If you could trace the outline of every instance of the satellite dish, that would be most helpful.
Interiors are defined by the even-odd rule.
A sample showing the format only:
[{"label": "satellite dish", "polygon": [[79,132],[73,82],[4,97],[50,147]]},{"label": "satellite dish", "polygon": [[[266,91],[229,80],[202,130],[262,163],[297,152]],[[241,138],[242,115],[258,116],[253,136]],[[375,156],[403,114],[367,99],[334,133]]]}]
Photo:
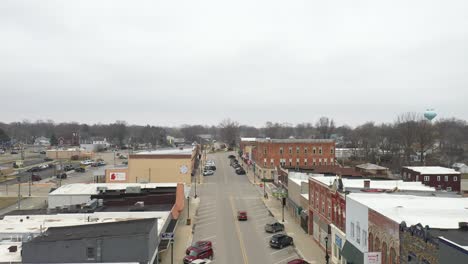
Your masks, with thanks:
[{"label": "satellite dish", "polygon": [[432,121],[437,115],[437,113],[433,110],[435,109],[427,109],[424,114],[424,117],[430,121]]}]

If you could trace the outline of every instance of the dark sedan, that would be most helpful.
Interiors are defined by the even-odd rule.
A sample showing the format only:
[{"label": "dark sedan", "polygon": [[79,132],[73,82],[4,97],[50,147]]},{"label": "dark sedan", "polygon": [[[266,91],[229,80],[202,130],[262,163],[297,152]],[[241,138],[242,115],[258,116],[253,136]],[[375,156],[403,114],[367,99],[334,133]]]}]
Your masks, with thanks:
[{"label": "dark sedan", "polygon": [[281,249],[286,246],[292,246],[293,244],[293,238],[287,235],[283,234],[278,234],[273,236],[269,243],[271,247],[275,248],[279,248]]}]

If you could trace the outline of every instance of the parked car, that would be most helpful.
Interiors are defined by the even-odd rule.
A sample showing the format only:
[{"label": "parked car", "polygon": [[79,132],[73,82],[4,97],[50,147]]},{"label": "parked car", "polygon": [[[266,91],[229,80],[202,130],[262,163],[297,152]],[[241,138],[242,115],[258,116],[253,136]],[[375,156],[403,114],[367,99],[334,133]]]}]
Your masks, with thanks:
[{"label": "parked car", "polygon": [[92,160],[88,160],[90,159],[82,161],[81,160],[80,164],[85,165],[90,165],[94,163],[94,161]]},{"label": "parked car", "polygon": [[63,169],[65,171],[70,171],[75,169],[74,166],[70,165],[65,165]]},{"label": "parked car", "polygon": [[49,165],[47,164],[43,164],[39,166],[40,171],[41,170],[44,170],[49,168]]},{"label": "parked car", "polygon": [[79,168],[75,168],[75,172],[85,173],[83,172],[85,172],[85,168],[81,167],[77,167]]},{"label": "parked car", "polygon": [[18,154],[18,151],[14,150],[13,150],[9,153],[12,154]]},{"label": "parked car", "polygon": [[207,176],[215,174],[213,173],[215,172],[211,170],[207,170],[203,172],[203,176]]},{"label": "parked car", "polygon": [[43,150],[38,153],[42,154],[46,154],[46,151]]},{"label": "parked car", "polygon": [[282,248],[286,246],[292,246],[293,244],[293,238],[287,235],[283,234],[275,234],[277,235],[273,235],[272,238],[269,243],[271,247],[276,248]]},{"label": "parked car", "polygon": [[212,259],[213,257],[213,250],[210,246],[210,248],[206,247],[208,248],[195,248],[191,250],[187,256],[185,256],[183,260],[184,264],[188,264],[195,260],[200,259],[208,259],[206,258]]},{"label": "parked car", "polygon": [[120,154],[119,159],[127,159],[127,156],[123,155],[121,155]]},{"label": "parked car", "polygon": [[32,167],[26,170],[28,172],[37,172],[41,170],[38,166],[33,166],[35,167]]},{"label": "parked car", "polygon": [[61,173],[63,174],[58,174],[56,177],[56,178],[61,179],[66,179],[67,178],[67,174],[65,173]]},{"label": "parked car", "polygon": [[191,250],[193,249],[208,248],[212,248],[212,242],[208,240],[200,240],[202,241],[197,241],[191,244],[186,250],[186,255],[189,255]]},{"label": "parked car", "polygon": [[207,170],[211,170],[215,171],[216,170],[216,166],[212,165],[208,166],[205,166],[204,169]]},{"label": "parked car", "polygon": [[248,219],[247,214],[247,212],[245,211],[238,211],[237,214],[238,221],[246,221]]},{"label": "parked car", "polygon": [[98,161],[98,166],[104,166],[107,164],[105,162],[101,160],[102,161]]},{"label": "parked car", "polygon": [[309,264],[308,262],[302,259],[295,259],[290,261],[286,264]]},{"label": "parked car", "polygon": [[231,154],[231,155],[228,156],[229,159],[235,159],[235,156]]},{"label": "parked car", "polygon": [[32,174],[31,176],[31,180],[34,181],[38,181],[42,180],[41,176],[36,174]]},{"label": "parked car", "polygon": [[265,226],[265,231],[271,233],[275,233],[280,231],[284,231],[284,225],[278,222],[275,222],[271,223],[267,223]]},{"label": "parked car", "polygon": [[192,264],[205,264],[212,263],[212,261],[208,259],[199,259],[195,260],[189,263]]},{"label": "parked car", "polygon": [[245,175],[246,173],[244,169],[243,168],[239,168],[235,170],[236,174],[241,175]]}]

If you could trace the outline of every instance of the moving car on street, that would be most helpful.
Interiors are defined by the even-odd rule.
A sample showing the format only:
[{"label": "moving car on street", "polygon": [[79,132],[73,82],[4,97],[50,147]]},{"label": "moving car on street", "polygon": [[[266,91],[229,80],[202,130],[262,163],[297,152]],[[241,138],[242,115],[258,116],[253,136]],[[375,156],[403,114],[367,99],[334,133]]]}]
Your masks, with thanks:
[{"label": "moving car on street", "polygon": [[271,233],[275,233],[280,231],[284,231],[284,225],[278,222],[275,222],[271,223],[267,223],[265,226],[265,231]]},{"label": "moving car on street", "polygon": [[271,245],[269,246],[275,248],[279,248],[281,249],[286,246],[292,246],[293,244],[293,238],[287,235],[283,234],[275,234],[277,235],[273,235],[273,236],[269,243]]},{"label": "moving car on street", "polygon": [[189,263],[194,264],[205,264],[212,263],[212,261],[208,259],[199,259],[195,260]]},{"label": "moving car on street", "polygon": [[248,217],[247,216],[247,212],[245,211],[238,211],[237,214],[238,221],[247,221]]},{"label": "moving car on street", "polygon": [[41,176],[36,174],[32,174],[31,179],[33,181],[38,181],[42,180]]},{"label": "moving car on street", "polygon": [[61,173],[63,174],[59,174],[55,177],[58,179],[66,179],[67,178],[67,174],[65,173]]},{"label": "moving car on street", "polygon": [[236,174],[241,175],[245,175],[246,174],[245,170],[241,167],[240,167],[235,170]]},{"label": "moving car on street", "polygon": [[75,172],[85,173],[83,172],[85,172],[85,168],[81,167],[77,167],[79,168],[75,168]]},{"label": "moving car on street", "polygon": [[286,264],[309,264],[308,262],[302,259],[295,259],[290,261]]}]

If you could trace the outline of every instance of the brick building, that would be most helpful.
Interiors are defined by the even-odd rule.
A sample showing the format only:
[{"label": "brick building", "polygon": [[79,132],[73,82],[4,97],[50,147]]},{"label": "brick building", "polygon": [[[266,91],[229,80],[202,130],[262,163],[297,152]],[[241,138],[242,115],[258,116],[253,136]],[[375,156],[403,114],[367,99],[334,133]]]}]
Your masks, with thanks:
[{"label": "brick building", "polygon": [[335,144],[334,140],[324,139],[256,139],[253,147],[252,148],[252,159],[255,163],[259,175],[269,178],[273,178],[275,169],[279,166],[286,168],[291,168],[312,169],[318,166],[335,166]]},{"label": "brick building", "polygon": [[461,191],[461,181],[460,172],[458,172],[453,169],[436,166],[423,166],[419,167],[403,167],[401,171],[403,181],[417,181],[440,190],[459,192]]}]

